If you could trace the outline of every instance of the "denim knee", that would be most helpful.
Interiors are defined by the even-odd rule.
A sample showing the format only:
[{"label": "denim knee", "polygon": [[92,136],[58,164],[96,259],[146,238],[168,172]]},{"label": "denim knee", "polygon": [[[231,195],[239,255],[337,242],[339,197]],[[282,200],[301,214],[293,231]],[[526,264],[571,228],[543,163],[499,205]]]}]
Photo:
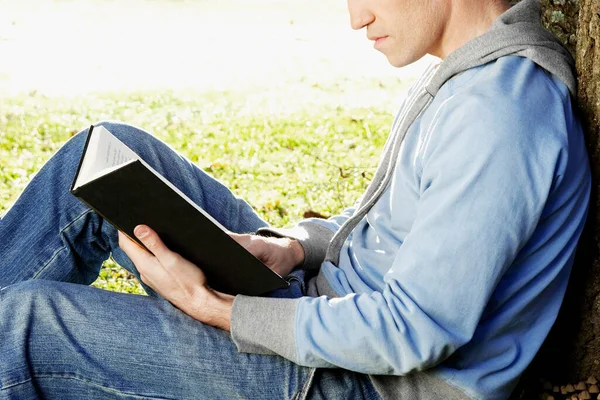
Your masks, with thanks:
[{"label": "denim knee", "polygon": [[57,298],[58,289],[55,281],[51,281],[39,279],[34,279],[11,285],[0,290],[0,313],[9,312],[15,316],[21,316],[29,314],[39,306],[43,307],[50,304],[51,300]]},{"label": "denim knee", "polygon": [[9,286],[0,291],[0,336],[8,339],[9,335],[18,342],[20,337],[27,337],[30,332],[40,330],[48,332],[63,332],[67,334],[70,329],[76,328],[78,324],[65,325],[65,321],[77,318],[76,306],[78,295],[75,291],[82,286],[76,284],[38,279],[34,279]]}]

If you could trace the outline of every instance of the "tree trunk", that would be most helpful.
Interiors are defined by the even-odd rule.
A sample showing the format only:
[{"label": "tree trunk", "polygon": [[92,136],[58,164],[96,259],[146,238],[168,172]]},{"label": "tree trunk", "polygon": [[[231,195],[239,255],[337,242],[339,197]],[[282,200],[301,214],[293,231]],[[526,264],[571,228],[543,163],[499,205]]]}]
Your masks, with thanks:
[{"label": "tree trunk", "polygon": [[524,376],[519,387],[513,394],[514,399],[535,399],[540,392],[540,378],[545,378],[555,385],[563,385],[580,381],[592,376],[600,379],[600,216],[598,210],[600,203],[600,192],[598,184],[600,177],[600,0],[542,0],[544,21],[547,27],[565,43],[575,55],[579,82],[578,101],[586,136],[593,176],[593,190],[590,206],[588,222],[579,245],[578,252],[564,303],[557,321],[548,339],[532,365]]},{"label": "tree trunk", "polygon": [[571,288],[567,302],[563,308],[563,313],[573,324],[576,320],[574,340],[569,343],[567,365],[567,377],[573,379],[590,375],[600,376],[600,259],[598,250],[600,245],[600,214],[597,209],[600,202],[598,187],[600,175],[600,125],[600,43],[600,0],[585,0],[580,3],[576,53],[579,86],[578,97],[587,140],[594,181],[588,228],[580,246],[580,255],[574,270]]}]

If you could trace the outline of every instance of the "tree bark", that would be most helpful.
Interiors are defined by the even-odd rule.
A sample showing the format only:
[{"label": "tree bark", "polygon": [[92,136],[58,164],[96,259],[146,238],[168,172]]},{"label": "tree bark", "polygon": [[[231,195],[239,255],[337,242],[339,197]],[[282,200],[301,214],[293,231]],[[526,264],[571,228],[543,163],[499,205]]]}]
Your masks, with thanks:
[{"label": "tree bark", "polygon": [[600,245],[600,214],[597,209],[600,202],[598,186],[600,175],[600,125],[600,0],[583,0],[580,4],[576,54],[579,87],[578,94],[582,120],[584,125],[593,174],[593,191],[590,206],[590,216],[585,234],[580,246],[580,255],[574,269],[569,296],[563,308],[563,313],[566,317],[577,321],[574,340],[569,343],[566,376],[571,379],[592,375],[600,377],[600,259],[598,250]]},{"label": "tree bark", "polygon": [[578,93],[578,103],[582,122],[585,130],[593,178],[593,185],[588,222],[581,239],[564,303],[556,323],[549,337],[513,395],[513,399],[525,399],[536,398],[540,391],[540,378],[544,378],[556,385],[563,385],[583,380],[590,376],[600,377],[600,215],[598,211],[600,203],[600,192],[598,184],[600,180],[600,0],[542,0],[544,21],[547,27],[565,43],[575,55],[577,66],[579,88]]}]

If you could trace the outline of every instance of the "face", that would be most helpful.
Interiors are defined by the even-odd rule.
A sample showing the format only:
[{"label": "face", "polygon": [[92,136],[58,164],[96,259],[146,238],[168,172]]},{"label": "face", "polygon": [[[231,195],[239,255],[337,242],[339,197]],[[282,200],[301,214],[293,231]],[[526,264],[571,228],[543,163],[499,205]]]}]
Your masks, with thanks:
[{"label": "face", "polygon": [[446,0],[348,0],[348,5],[352,29],[360,29],[365,28],[367,37],[375,42],[374,47],[385,55],[393,66],[401,67],[418,60],[426,54],[435,54],[441,47],[445,28],[448,23],[450,12],[450,1]]}]

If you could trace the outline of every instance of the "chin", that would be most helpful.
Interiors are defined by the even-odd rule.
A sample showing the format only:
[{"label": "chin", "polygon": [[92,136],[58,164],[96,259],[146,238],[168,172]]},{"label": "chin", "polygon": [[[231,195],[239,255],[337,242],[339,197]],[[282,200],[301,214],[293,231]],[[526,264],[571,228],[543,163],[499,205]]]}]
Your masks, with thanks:
[{"label": "chin", "polygon": [[414,59],[401,59],[388,57],[389,62],[392,66],[397,68],[401,68],[413,63],[414,62],[418,60]]},{"label": "chin", "polygon": [[386,55],[387,58],[389,63],[394,67],[399,68],[404,67],[413,63],[419,60],[421,58],[411,54],[403,54],[399,55],[397,54],[395,55]]}]

